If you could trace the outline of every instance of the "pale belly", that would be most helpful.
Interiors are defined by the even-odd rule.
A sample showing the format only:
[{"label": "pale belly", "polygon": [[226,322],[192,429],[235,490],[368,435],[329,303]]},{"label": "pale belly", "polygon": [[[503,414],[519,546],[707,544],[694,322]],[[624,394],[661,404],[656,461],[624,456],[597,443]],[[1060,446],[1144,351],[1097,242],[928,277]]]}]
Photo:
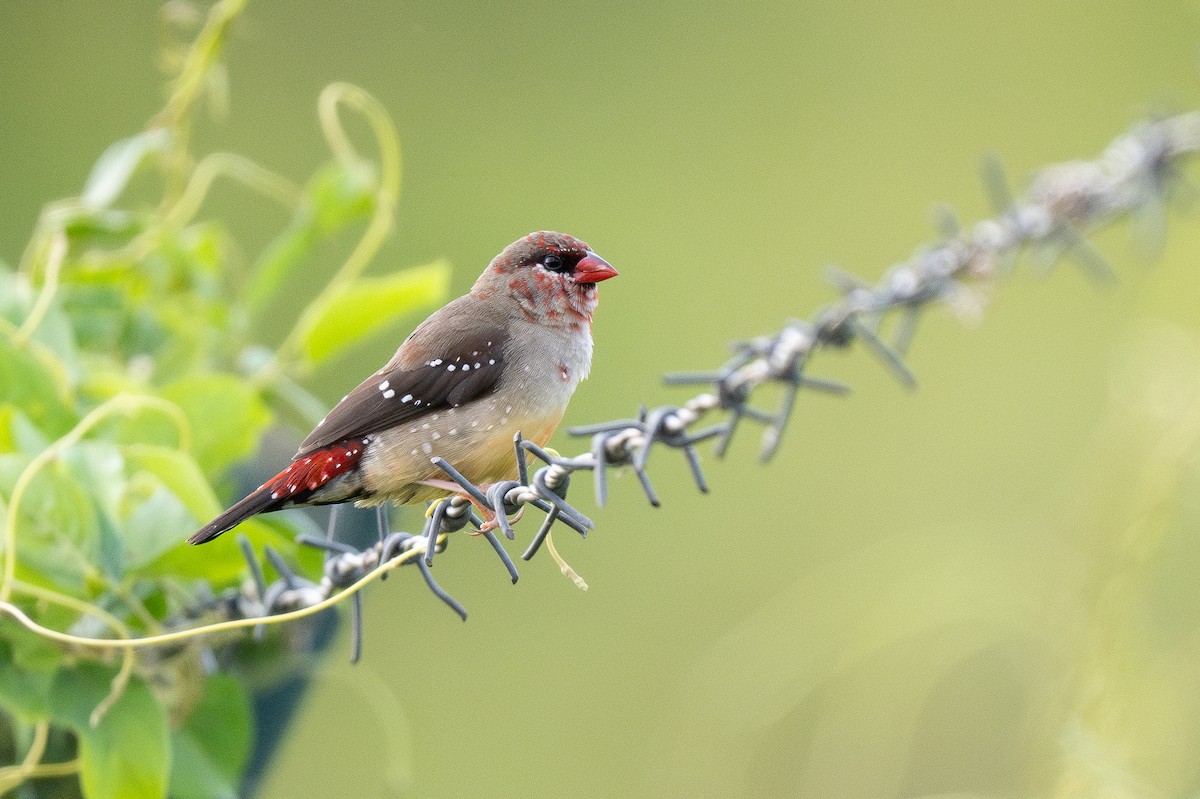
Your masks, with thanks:
[{"label": "pale belly", "polygon": [[516,478],[518,473],[513,441],[518,430],[526,440],[544,445],[560,422],[562,411],[548,415],[493,405],[481,412],[476,406],[467,414],[455,408],[426,417],[420,424],[403,426],[374,436],[364,456],[361,468],[371,495],[358,505],[373,505],[390,501],[399,504],[408,504],[432,500],[454,492],[435,485],[424,485],[422,481],[446,482],[451,479],[430,461],[435,456],[443,458],[478,486]]}]

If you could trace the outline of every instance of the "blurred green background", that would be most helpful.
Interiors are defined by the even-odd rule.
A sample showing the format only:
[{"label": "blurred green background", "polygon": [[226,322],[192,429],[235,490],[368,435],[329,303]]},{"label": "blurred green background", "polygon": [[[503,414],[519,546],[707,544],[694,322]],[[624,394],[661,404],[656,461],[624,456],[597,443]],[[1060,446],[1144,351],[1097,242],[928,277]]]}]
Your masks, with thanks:
[{"label": "blurred green background", "polygon": [[[600,524],[586,542],[558,533],[558,548],[592,587],[584,594],[539,556],[511,587],[484,541],[460,539],[438,563],[437,577],[472,613],[462,625],[408,572],[367,592],[365,662],[349,666],[344,639],[328,654],[263,790],[264,797],[305,796],[1113,796],[1194,796],[1200,789],[1199,483],[1200,391],[1200,213],[1174,208],[1166,240],[1138,239],[1127,226],[1096,237],[1123,280],[1098,289],[1067,264],[1044,276],[1023,262],[973,329],[938,310],[920,328],[911,359],[921,388],[906,393],[864,352],[823,357],[814,371],[852,383],[850,399],[804,396],[778,459],[759,467],[754,434],[741,434],[725,461],[704,457],[713,494],[697,496],[681,460],[657,454],[651,465],[665,507],[648,508],[631,474],[615,482],[610,507],[598,512],[580,489],[573,495]],[[829,261],[870,278],[934,237],[931,208],[945,200],[968,222],[990,213],[977,173],[981,154],[995,151],[1019,180],[1040,164],[1093,155],[1136,118],[1195,105],[1200,9],[1194,2],[942,2],[837,4],[253,3],[232,38],[229,120],[202,128],[200,145],[234,150],[298,180],[328,157],[316,126],[315,97],[331,80],[351,80],[378,97],[397,120],[406,160],[398,230],[373,272],[449,257],[461,292],[502,245],[535,228],[579,234],[622,272],[603,289],[593,374],[572,403],[568,423],[596,422],[690,395],[659,383],[663,371],[716,366],[730,339],[772,331],[833,298],[820,270]],[[6,3],[0,13],[0,259],[16,262],[43,202],[77,193],[93,161],[111,141],[138,131],[160,104],[158,3]],[[390,354],[404,330],[317,374],[313,389],[331,402]],[[267,241],[287,220],[267,203],[238,223],[247,241]],[[296,296],[311,297],[345,252],[332,249],[314,262]],[[282,308],[261,329],[276,341],[294,309]],[[565,452],[583,448],[561,432],[554,443]]]}]

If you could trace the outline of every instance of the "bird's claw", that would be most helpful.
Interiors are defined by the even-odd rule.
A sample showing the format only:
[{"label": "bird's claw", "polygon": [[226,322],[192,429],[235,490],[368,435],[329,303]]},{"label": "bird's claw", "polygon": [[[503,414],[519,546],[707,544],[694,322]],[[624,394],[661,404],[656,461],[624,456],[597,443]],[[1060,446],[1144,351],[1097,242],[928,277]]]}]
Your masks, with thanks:
[{"label": "bird's claw", "polygon": [[[484,524],[479,527],[477,533],[482,533],[498,529],[502,529],[502,524],[499,515],[494,510],[480,507],[480,509],[485,518]],[[506,518],[510,525],[519,522],[524,514],[525,509],[523,506],[514,514]]]}]

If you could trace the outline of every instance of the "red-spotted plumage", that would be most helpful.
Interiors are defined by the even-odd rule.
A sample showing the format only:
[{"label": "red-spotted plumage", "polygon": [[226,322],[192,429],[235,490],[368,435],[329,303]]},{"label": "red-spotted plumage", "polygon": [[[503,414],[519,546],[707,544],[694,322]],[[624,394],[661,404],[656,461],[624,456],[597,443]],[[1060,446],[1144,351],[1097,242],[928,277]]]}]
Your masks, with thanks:
[{"label": "red-spotted plumage", "polygon": [[515,431],[543,445],[555,429],[577,384],[588,374],[592,353],[591,322],[597,299],[596,284],[618,273],[583,242],[561,233],[537,232],[512,243],[488,265],[468,294],[453,301],[429,317],[406,339],[389,362],[341,400],[307,437],[288,467],[191,536],[190,543],[207,542],[253,515],[292,506],[356,501],[361,504],[422,502],[445,494],[443,474],[430,463],[432,456],[442,456],[475,483],[482,484],[516,476],[511,444]]},{"label": "red-spotted plumage", "polygon": [[337,443],[315,451],[295,461],[279,474],[259,489],[268,492],[272,500],[294,501],[302,495],[313,492],[332,480],[357,468],[369,439],[354,439]]}]

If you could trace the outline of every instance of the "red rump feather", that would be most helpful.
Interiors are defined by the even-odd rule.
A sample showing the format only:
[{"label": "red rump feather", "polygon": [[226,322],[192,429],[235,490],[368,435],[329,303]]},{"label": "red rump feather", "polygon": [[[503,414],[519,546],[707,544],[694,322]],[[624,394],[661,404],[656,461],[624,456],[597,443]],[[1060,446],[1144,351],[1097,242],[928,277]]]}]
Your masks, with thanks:
[{"label": "red rump feather", "polygon": [[220,535],[255,514],[277,510],[293,501],[302,503],[309,499],[312,493],[338,476],[353,471],[362,459],[367,439],[355,437],[338,442],[314,451],[295,461],[280,473],[196,532],[188,541],[194,544],[203,543]]},{"label": "red rump feather", "polygon": [[271,500],[286,501],[301,493],[312,492],[324,485],[334,478],[356,468],[362,458],[367,439],[352,439],[330,445],[298,459],[269,481],[260,490],[268,491]]}]

